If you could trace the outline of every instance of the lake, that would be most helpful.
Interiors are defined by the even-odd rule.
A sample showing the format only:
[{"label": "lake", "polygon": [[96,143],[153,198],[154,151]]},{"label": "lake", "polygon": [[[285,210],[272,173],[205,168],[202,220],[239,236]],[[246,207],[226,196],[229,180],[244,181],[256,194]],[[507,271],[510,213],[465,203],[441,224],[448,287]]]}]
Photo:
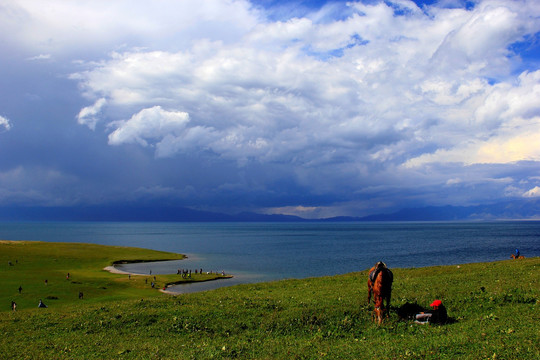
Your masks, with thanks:
[{"label": "lake", "polygon": [[186,269],[224,272],[235,275],[233,279],[206,283],[176,286],[173,290],[180,293],[205,290],[228,285],[284,279],[342,274],[368,269],[381,259],[391,268],[402,267],[418,267],[490,261],[508,259],[517,246],[526,257],[540,256],[540,221],[504,221],[498,222],[380,222],[298,223],[181,223],[111,222],[8,222],[0,223],[0,240],[36,240],[54,242],[81,242],[107,245],[130,246],[187,254],[188,260],[147,264],[129,264],[123,269],[142,274],[176,273],[177,269]]}]

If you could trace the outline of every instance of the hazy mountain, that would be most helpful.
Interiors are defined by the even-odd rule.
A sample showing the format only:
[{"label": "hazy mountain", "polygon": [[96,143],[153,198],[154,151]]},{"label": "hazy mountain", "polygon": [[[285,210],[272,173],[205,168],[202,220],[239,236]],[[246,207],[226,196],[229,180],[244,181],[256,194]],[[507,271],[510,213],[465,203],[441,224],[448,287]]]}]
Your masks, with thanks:
[{"label": "hazy mountain", "polygon": [[311,220],[289,215],[268,215],[248,212],[232,215],[213,212],[195,210],[183,207],[141,206],[120,205],[116,206],[53,207],[0,207],[0,221],[139,221],[192,222],[312,222],[377,221],[458,221],[481,220],[534,219],[540,220],[540,200],[532,200],[512,201],[487,205],[467,206],[433,206],[417,208],[408,208],[389,214],[378,214],[362,217],[351,217],[343,216],[331,218]]},{"label": "hazy mountain", "polygon": [[468,206],[442,206],[438,207],[432,206],[428,207],[403,209],[397,212],[389,214],[381,214],[362,217],[360,221],[437,221],[480,220],[496,220],[519,219],[536,219],[540,220],[540,200],[519,200],[486,205]]}]

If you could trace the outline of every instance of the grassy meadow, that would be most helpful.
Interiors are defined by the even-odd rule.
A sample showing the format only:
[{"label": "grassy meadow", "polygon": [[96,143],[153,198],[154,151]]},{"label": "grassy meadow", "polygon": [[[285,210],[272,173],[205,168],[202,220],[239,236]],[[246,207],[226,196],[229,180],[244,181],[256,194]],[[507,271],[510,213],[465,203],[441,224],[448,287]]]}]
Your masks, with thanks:
[{"label": "grassy meadow", "polygon": [[[342,359],[540,359],[540,258],[424,268],[394,269],[393,308],[388,319],[380,326],[371,321],[372,304],[366,304],[367,270],[343,275],[242,285],[178,296],[169,296],[143,286],[141,282],[100,270],[115,260],[142,260],[170,258],[175,255],[140,249],[105,247],[80,252],[75,248],[95,245],[30,243],[18,244],[0,243],[0,267],[2,283],[0,329],[3,333],[0,343],[0,357],[10,359]],[[451,321],[444,325],[419,325],[398,319],[395,309],[406,302],[415,302],[426,307],[436,298],[441,299],[447,308]],[[38,309],[36,297],[44,298],[52,286],[58,287],[49,294],[57,294],[58,300],[48,300],[49,309]],[[35,278],[19,296],[17,288],[31,273]],[[22,304],[15,313],[9,309],[12,298]],[[84,301],[77,298],[78,288],[87,286]],[[46,291],[42,279],[45,275],[50,277]],[[69,270],[72,281],[64,279]],[[11,267],[7,261],[19,261]],[[169,280],[157,278],[162,283]]]},{"label": "grassy meadow", "polygon": [[[16,301],[18,310],[36,308],[40,298],[50,308],[61,308],[79,300],[79,292],[83,293],[84,304],[133,298],[161,296],[158,290],[171,283],[186,281],[177,275],[156,275],[156,281],[153,276],[132,276],[115,274],[102,270],[106,267],[119,262],[134,262],[184,259],[185,255],[139,248],[73,243],[58,243],[15,241],[0,241],[0,267],[1,283],[0,304],[0,311],[9,310],[11,301]],[[219,275],[193,275],[191,281],[203,281],[222,277]],[[150,288],[153,280],[155,288]],[[21,286],[22,292],[18,291]]]}]

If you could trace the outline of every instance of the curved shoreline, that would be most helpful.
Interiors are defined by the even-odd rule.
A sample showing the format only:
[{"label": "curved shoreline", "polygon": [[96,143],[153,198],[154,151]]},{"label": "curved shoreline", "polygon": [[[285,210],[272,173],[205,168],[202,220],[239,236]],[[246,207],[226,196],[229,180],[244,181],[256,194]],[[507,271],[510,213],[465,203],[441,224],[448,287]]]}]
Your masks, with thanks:
[{"label": "curved shoreline", "polygon": [[111,265],[104,268],[102,269],[105,271],[115,274],[133,275],[136,276],[145,276],[145,274],[129,273],[131,272],[124,271],[117,268],[113,265]]},{"label": "curved shoreline", "polygon": [[[222,275],[216,278],[197,281],[180,281],[176,282],[166,283],[164,288],[159,288],[158,291],[168,295],[174,295],[172,296],[180,295],[180,293],[175,292],[167,290],[169,287],[177,285],[186,284],[191,284],[202,283],[206,282],[226,279],[230,279],[234,277],[233,275]],[[150,276],[146,274],[133,273],[118,269],[113,264],[102,269],[105,271],[107,271],[113,274],[125,275],[136,276]],[[175,275],[173,274],[167,274],[170,275]]]}]

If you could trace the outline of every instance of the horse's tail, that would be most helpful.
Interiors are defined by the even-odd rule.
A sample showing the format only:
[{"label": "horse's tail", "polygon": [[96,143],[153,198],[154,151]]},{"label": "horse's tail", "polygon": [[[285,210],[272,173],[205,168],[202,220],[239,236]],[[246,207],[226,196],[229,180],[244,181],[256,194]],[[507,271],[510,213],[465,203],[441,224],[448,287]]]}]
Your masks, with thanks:
[{"label": "horse's tail", "polygon": [[393,273],[387,268],[383,269],[382,268],[380,272],[379,272],[381,277],[381,281],[386,282],[393,282]]}]

